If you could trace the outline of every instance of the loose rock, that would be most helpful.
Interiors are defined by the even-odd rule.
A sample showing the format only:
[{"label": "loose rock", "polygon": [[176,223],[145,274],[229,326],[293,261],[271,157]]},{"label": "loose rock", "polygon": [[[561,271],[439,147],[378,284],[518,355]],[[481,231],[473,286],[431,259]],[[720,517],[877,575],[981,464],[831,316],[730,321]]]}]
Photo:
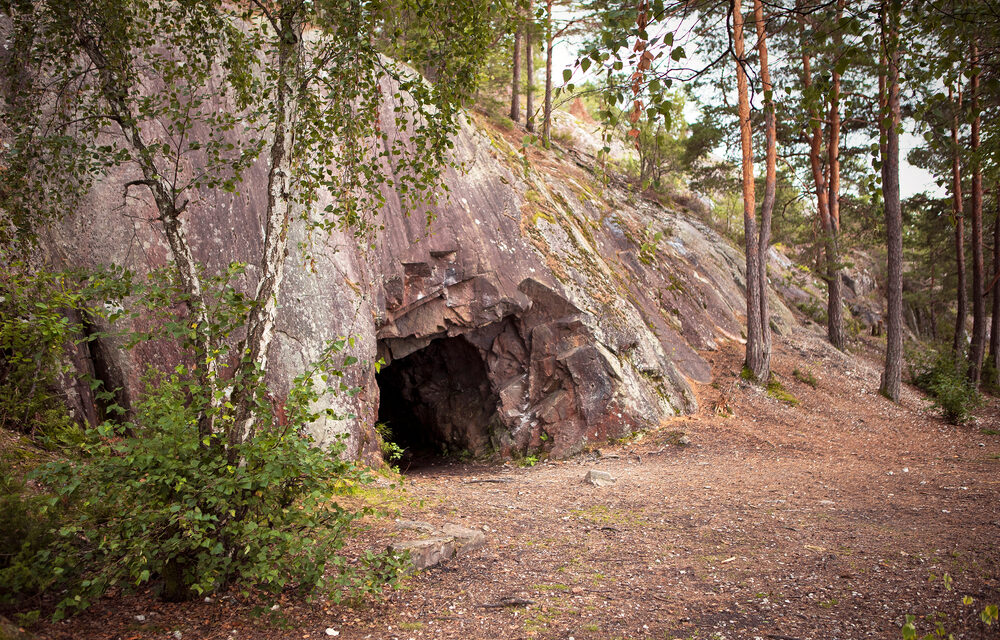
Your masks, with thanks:
[{"label": "loose rock", "polygon": [[610,473],[593,469],[588,471],[584,479],[585,482],[594,486],[602,487],[614,484],[616,480]]},{"label": "loose rock", "polygon": [[447,523],[441,529],[423,521],[397,521],[397,527],[405,530],[416,531],[429,535],[429,537],[392,543],[390,550],[397,553],[409,553],[412,570],[417,571],[439,564],[453,557],[460,556],[479,548],[485,544],[485,534],[481,531]]}]

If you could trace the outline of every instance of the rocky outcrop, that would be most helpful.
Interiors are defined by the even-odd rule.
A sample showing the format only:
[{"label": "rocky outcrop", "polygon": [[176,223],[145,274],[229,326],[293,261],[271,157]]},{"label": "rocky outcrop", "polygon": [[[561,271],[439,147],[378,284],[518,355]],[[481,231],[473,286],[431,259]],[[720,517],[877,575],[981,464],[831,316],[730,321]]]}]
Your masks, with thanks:
[{"label": "rocky outcrop", "polygon": [[[346,370],[344,382],[361,392],[325,398],[343,419],[323,418],[311,428],[321,445],[345,433],[351,456],[376,456],[379,447],[373,424],[380,419],[413,443],[455,452],[509,456],[539,453],[566,457],[586,444],[657,426],[664,419],[696,408],[689,381],[709,381],[711,371],[698,351],[715,349],[721,340],[740,340],[744,307],[742,252],[684,211],[671,210],[595,179],[587,153],[566,149],[556,153],[517,147],[499,130],[469,122],[455,140],[455,157],[466,169],[443,174],[450,195],[436,206],[433,220],[406,216],[397,195],[389,192],[379,217],[383,228],[369,245],[349,233],[307,234],[301,225],[293,227],[268,376],[278,399],[331,338],[353,336],[352,354],[362,362]],[[169,253],[150,201],[122,194],[136,172],[123,165],[106,176],[79,211],[51,230],[52,261],[82,267],[114,262],[142,274],[165,264]],[[205,192],[192,199],[184,220],[196,258],[213,274],[235,260],[251,264],[239,286],[251,291],[256,282],[266,168],[263,159],[244,175],[245,190],[232,194]],[[126,351],[106,342],[91,352],[111,385],[122,387],[124,403],[135,402],[147,366],[168,367],[185,358],[172,341],[156,340]],[[772,300],[772,328],[787,332],[793,317],[779,300]],[[302,216],[319,216],[327,203],[320,200]],[[380,358],[385,362],[378,377],[372,363]]]},{"label": "rocky outcrop", "polygon": [[439,528],[425,522],[419,521],[397,520],[397,528],[401,531],[418,537],[395,542],[389,545],[389,551],[395,554],[404,555],[408,558],[410,570],[420,571],[447,561],[454,557],[460,557],[481,548],[487,541],[482,531],[448,523]]}]

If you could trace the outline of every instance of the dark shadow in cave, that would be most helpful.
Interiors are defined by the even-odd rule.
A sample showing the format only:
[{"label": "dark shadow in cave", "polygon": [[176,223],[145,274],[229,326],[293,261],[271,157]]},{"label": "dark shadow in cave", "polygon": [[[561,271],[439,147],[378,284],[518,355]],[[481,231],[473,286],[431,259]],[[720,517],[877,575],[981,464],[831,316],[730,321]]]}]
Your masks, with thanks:
[{"label": "dark shadow in cave", "polygon": [[380,391],[378,421],[386,424],[391,432],[390,440],[406,451],[398,464],[402,471],[434,463],[444,457],[460,457],[466,455],[483,455],[490,451],[493,430],[500,425],[497,411],[498,398],[489,381],[486,366],[478,349],[461,336],[435,339],[425,347],[405,357],[393,361],[376,376]]}]

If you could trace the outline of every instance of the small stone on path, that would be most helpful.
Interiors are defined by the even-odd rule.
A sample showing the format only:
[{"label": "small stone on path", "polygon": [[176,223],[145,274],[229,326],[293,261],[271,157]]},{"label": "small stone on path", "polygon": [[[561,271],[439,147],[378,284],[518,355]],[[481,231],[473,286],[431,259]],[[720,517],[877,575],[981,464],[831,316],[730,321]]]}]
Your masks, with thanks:
[{"label": "small stone on path", "polygon": [[593,469],[588,471],[584,479],[586,483],[599,487],[608,486],[615,483],[616,479],[609,473],[604,471],[594,470]]}]

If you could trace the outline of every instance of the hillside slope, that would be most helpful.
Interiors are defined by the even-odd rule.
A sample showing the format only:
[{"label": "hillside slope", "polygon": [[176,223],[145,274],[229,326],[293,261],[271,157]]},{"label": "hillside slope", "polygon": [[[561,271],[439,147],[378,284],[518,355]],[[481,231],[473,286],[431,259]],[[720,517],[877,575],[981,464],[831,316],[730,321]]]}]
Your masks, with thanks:
[{"label": "hillside slope", "polygon": [[[698,351],[740,339],[743,308],[743,258],[737,249],[689,213],[632,195],[626,186],[602,185],[593,174],[592,160],[582,151],[516,147],[517,131],[504,132],[482,121],[464,126],[455,140],[454,158],[465,170],[444,172],[449,195],[437,205],[432,221],[405,215],[398,194],[388,193],[380,218],[383,227],[370,246],[345,233],[308,234],[298,225],[291,228],[289,265],[282,293],[269,374],[278,398],[329,339],[355,336],[354,356],[368,364],[381,357],[387,365],[378,379],[370,366],[352,367],[345,380],[362,392],[323,400],[351,420],[322,419],[311,429],[321,444],[346,431],[351,455],[377,457],[376,420],[388,421],[397,437],[427,449],[453,453],[566,456],[588,443],[654,427],[666,418],[696,409],[690,382],[709,380],[709,367]],[[52,233],[48,243],[52,263],[86,267],[113,261],[141,274],[166,263],[169,253],[149,200],[121,197],[135,170],[125,166],[112,170],[94,190],[80,213],[68,216]],[[243,191],[231,195],[206,192],[191,200],[185,222],[196,259],[212,273],[237,260],[251,265],[240,287],[254,288],[261,230],[256,218],[266,168],[263,159],[247,172]],[[109,386],[122,388],[125,404],[135,401],[147,366],[168,367],[184,357],[173,344],[160,340],[126,351],[95,343],[83,365],[105,373]],[[772,329],[785,334],[796,321],[781,300],[772,298]],[[319,216],[326,203],[321,200],[302,216]],[[386,104],[386,123],[393,105]]]}]

